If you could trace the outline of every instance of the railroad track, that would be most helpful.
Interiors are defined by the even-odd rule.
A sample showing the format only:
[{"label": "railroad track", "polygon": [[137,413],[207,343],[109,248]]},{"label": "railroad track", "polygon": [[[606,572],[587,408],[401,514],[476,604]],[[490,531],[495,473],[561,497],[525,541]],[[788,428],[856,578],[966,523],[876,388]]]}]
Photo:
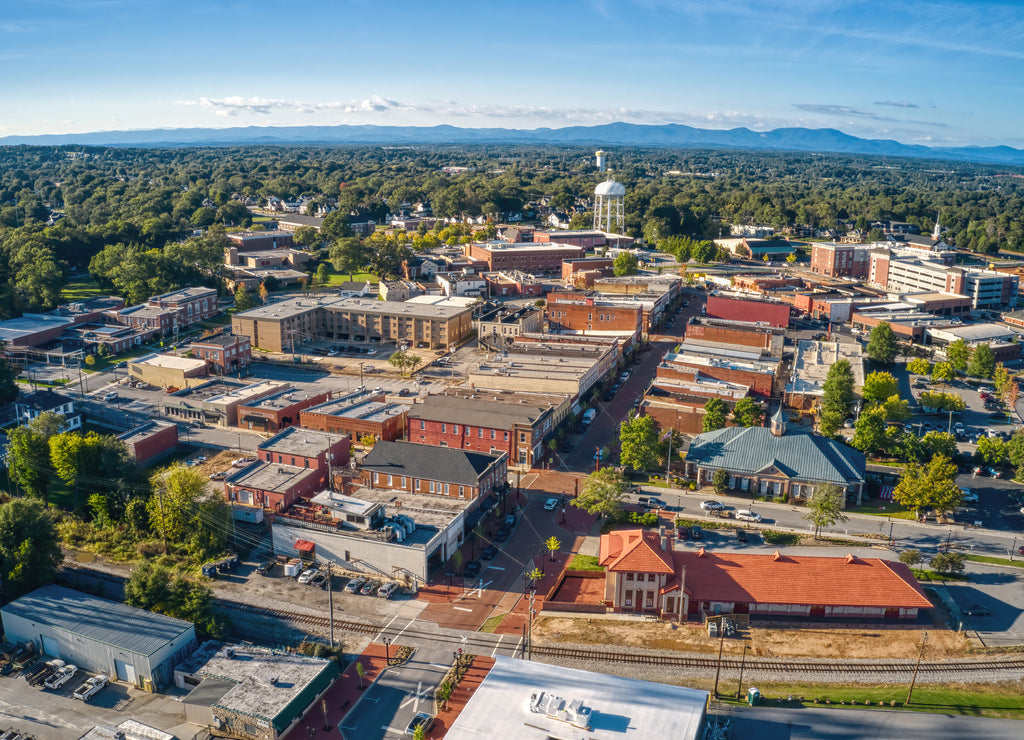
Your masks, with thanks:
[{"label": "railroad track", "polygon": [[[688,669],[713,670],[719,667],[718,657],[701,657],[618,650],[614,651],[547,645],[533,645],[532,655],[543,658],[615,664],[635,664]],[[906,676],[913,672],[915,661],[895,662],[858,662],[840,661],[830,662],[768,658],[746,658],[744,670],[754,672],[884,676],[889,675]],[[401,629],[387,628],[383,625],[334,619],[335,630],[360,634],[394,636],[400,632],[403,637],[432,644],[444,643],[489,654],[493,651],[520,652],[519,641],[503,643],[499,640],[476,633],[449,634],[424,627],[409,626]],[[1015,656],[1002,660],[921,662],[918,673],[999,673],[1024,671],[1024,657]],[[218,605],[230,610],[265,618],[329,629],[329,617],[253,606],[239,602],[217,599]],[[728,671],[739,671],[742,660],[730,657],[721,659],[721,669]]]}]

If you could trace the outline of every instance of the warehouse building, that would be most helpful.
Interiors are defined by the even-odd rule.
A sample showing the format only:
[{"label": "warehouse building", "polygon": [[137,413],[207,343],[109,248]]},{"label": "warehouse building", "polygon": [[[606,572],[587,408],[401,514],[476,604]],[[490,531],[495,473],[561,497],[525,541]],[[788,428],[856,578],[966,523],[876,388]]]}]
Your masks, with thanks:
[{"label": "warehouse building", "polygon": [[33,642],[42,655],[61,659],[89,672],[100,673],[139,688],[158,690],[170,684],[173,677],[173,668],[197,648],[195,629],[191,623],[104,599],[57,585],[46,585],[0,608],[6,640],[13,642]]}]

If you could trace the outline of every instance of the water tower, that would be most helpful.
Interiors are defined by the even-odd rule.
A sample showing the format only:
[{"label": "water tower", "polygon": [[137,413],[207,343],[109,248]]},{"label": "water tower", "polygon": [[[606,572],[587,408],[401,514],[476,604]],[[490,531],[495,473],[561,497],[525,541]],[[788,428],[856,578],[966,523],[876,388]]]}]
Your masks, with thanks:
[{"label": "water tower", "polygon": [[602,150],[598,150],[596,153],[596,166],[600,172],[605,172],[606,168],[606,153]]},{"label": "water tower", "polygon": [[594,228],[611,233],[621,233],[624,220],[624,206],[625,186],[611,179],[610,179],[599,184],[595,189]]}]

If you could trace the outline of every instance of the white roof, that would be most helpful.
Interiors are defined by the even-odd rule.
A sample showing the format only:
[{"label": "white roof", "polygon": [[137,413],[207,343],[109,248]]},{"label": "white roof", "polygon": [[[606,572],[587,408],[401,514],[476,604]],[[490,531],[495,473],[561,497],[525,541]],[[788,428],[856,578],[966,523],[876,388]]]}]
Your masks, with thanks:
[{"label": "white roof", "polygon": [[205,367],[205,361],[201,359],[181,357],[175,355],[165,354],[154,354],[129,362],[133,365],[145,365],[163,368],[187,371]]},{"label": "white roof", "polygon": [[[701,732],[708,692],[676,686],[655,683],[499,656],[495,657],[495,664],[445,735],[446,740],[477,740],[488,737],[500,737],[504,740],[594,740],[668,738],[675,740],[696,740]],[[541,712],[531,712],[530,696],[539,692],[558,696],[567,702],[580,701],[590,712],[590,728],[585,730]]]}]

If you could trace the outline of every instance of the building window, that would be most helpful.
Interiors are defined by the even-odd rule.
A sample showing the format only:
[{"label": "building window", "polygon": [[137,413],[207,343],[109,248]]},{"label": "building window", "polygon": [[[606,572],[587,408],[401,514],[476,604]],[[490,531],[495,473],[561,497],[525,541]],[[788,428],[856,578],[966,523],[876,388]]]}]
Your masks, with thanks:
[{"label": "building window", "polygon": [[505,431],[504,434],[504,441],[508,441],[509,439],[509,435],[508,431]]},{"label": "building window", "polygon": [[445,482],[444,487],[444,493],[445,495],[449,495],[450,491],[449,490],[449,484]]},{"label": "building window", "polygon": [[387,478],[387,483],[388,487],[392,487],[393,485],[393,480],[392,475],[388,475]]},{"label": "building window", "polygon": [[413,490],[415,491],[420,489],[421,483],[420,479],[414,479],[413,484]]},{"label": "building window", "polygon": [[633,590],[626,590],[624,597],[624,606],[628,607],[632,606],[633,600]]},{"label": "building window", "polygon": [[494,440],[496,439],[496,431],[492,429],[491,432],[491,439]]},{"label": "building window", "polygon": [[400,484],[401,488],[405,489],[406,487],[406,477],[401,475],[400,480]]},{"label": "building window", "polygon": [[464,429],[465,436],[470,436],[471,430],[472,429],[468,426],[467,425]]},{"label": "building window", "polygon": [[441,429],[442,433],[446,433],[447,431],[447,427],[446,423],[442,423],[441,425]]},{"label": "building window", "polygon": [[484,435],[483,434],[484,431],[483,428],[478,428],[478,437],[482,439]]},{"label": "building window", "polygon": [[626,576],[626,581],[633,581],[634,579],[634,574],[632,573],[627,573]]},{"label": "building window", "polygon": [[425,428],[425,422],[424,420],[420,420],[420,430],[424,430]]},{"label": "building window", "polygon": [[459,428],[457,424],[454,424],[453,427],[453,434],[459,434]]},{"label": "building window", "polygon": [[431,493],[435,493],[435,483],[434,481],[430,481],[429,486],[429,492]]},{"label": "building window", "polygon": [[652,573],[648,574],[647,579],[650,582],[654,582],[656,578],[655,574]]},{"label": "building window", "polygon": [[375,472],[373,474],[373,483],[375,484],[379,484],[379,474]]}]

